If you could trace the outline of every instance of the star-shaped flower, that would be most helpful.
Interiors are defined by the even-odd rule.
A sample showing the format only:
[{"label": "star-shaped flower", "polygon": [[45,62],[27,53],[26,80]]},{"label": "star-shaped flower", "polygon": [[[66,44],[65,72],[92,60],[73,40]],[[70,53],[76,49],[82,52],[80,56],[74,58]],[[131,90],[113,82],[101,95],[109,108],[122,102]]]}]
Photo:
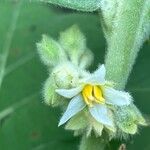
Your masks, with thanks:
[{"label": "star-shaped flower", "polygon": [[60,95],[66,98],[71,99],[65,112],[60,120],[59,125],[59,126],[62,125],[79,112],[87,107],[92,117],[100,123],[106,126],[113,127],[114,127],[113,117],[111,115],[110,117],[111,106],[119,106],[128,105],[132,102],[132,97],[127,92],[121,91],[115,89],[110,85],[108,83],[105,79],[106,70],[104,65],[101,65],[94,73],[90,74],[85,78],[80,80],[80,84],[78,87],[70,89],[56,89],[56,92]]}]

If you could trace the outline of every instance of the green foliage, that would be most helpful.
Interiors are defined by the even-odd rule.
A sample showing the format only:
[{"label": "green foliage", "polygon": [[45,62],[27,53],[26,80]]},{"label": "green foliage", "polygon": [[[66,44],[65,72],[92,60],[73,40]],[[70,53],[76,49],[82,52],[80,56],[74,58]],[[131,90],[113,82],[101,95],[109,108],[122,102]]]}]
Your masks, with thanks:
[{"label": "green foliage", "polygon": [[12,16],[12,19],[11,24],[7,32],[6,39],[4,43],[4,45],[2,49],[1,48],[0,59],[0,89],[1,87],[1,86],[5,72],[5,68],[7,60],[9,49],[11,45],[11,43],[12,37],[16,28],[16,25],[20,11],[21,6],[22,2],[22,0],[16,5],[16,10],[14,12]]},{"label": "green foliage", "polygon": [[[41,40],[41,35],[44,33],[53,37],[57,38],[59,32],[64,30],[74,24],[78,24],[81,29],[87,38],[88,47],[95,53],[95,65],[93,65],[91,69],[95,69],[100,60],[102,64],[104,57],[105,44],[102,32],[99,28],[99,19],[96,15],[92,14],[71,13],[71,12],[66,13],[61,9],[55,9],[39,3],[31,3],[23,3],[20,12],[20,16],[17,23],[16,30],[12,38],[12,41],[9,49],[9,53],[5,70],[2,87],[0,93],[0,121],[1,125],[0,132],[0,146],[2,150],[45,150],[50,149],[61,150],[77,150],[78,146],[78,139],[73,137],[71,134],[63,129],[57,127],[59,111],[55,108],[55,110],[49,108],[42,103],[43,99],[40,93],[42,86],[47,76],[46,70],[40,61],[36,51],[35,43]],[[149,100],[150,82],[149,78],[150,74],[149,68],[150,60],[150,45],[146,42],[138,58],[126,89],[132,92],[137,105],[145,114],[149,114],[149,107],[150,103]],[[11,2],[6,2],[4,3],[0,2],[0,19],[1,17],[0,31],[1,35],[0,39],[0,55],[6,39],[7,31],[11,24],[12,14],[15,8],[15,3]],[[150,148],[149,141],[150,128],[148,127],[139,131],[141,134],[136,136],[127,143],[127,150],[140,150],[144,148],[147,150]],[[112,149],[117,149],[114,142],[112,142]],[[95,141],[99,144],[99,139]]]}]

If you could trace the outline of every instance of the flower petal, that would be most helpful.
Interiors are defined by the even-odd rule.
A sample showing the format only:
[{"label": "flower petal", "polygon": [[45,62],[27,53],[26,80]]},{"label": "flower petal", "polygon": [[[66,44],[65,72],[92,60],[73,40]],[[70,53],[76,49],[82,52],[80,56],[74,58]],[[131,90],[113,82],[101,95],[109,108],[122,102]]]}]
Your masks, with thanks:
[{"label": "flower petal", "polygon": [[101,77],[101,80],[105,80],[106,70],[104,64],[103,64],[99,66],[97,70],[93,73],[95,76],[99,76],[100,79]]},{"label": "flower petal", "polygon": [[104,84],[105,82],[105,76],[106,72],[105,67],[104,65],[100,65],[98,69],[92,74],[87,78],[86,77],[83,81],[84,83],[95,84]]},{"label": "flower petal", "polygon": [[82,96],[80,95],[75,96],[73,99],[72,99],[68,105],[68,106],[65,112],[60,120],[58,127],[59,126],[60,126],[66,122],[72,117],[84,108],[86,105],[82,99]]},{"label": "flower petal", "polygon": [[122,106],[125,105],[129,105],[131,103],[132,99],[132,98],[129,93],[121,91],[116,90],[112,88],[105,88],[103,92],[104,96],[105,100],[106,98],[106,103],[114,105]]},{"label": "flower petal", "polygon": [[105,125],[111,126],[115,126],[113,124],[113,121],[111,117],[109,117],[109,114],[106,106],[105,105],[95,104],[94,106],[89,108],[89,110],[92,116],[99,122]]},{"label": "flower petal", "polygon": [[54,90],[57,91],[55,92],[62,96],[67,98],[71,98],[75,96],[81,92],[83,87],[81,86],[78,87],[70,89],[58,89]]}]

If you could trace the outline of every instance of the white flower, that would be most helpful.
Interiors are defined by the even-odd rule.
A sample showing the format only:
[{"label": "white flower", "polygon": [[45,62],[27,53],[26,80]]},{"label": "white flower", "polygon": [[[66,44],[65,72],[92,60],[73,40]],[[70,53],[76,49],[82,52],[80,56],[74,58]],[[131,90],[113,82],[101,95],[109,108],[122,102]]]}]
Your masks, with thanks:
[{"label": "white flower", "polygon": [[106,126],[113,127],[114,127],[113,117],[110,114],[112,104],[114,106],[119,106],[128,105],[131,103],[132,99],[128,92],[121,91],[115,90],[112,86],[108,84],[108,83],[105,79],[106,70],[104,65],[101,65],[95,72],[91,74],[86,78],[85,78],[80,81],[81,84],[77,87],[72,89],[57,89],[56,92],[63,97],[71,99],[65,112],[60,120],[59,125],[59,126],[64,124],[65,123],[72,117],[82,110],[86,107],[88,108],[90,113],[92,117],[100,123]]}]

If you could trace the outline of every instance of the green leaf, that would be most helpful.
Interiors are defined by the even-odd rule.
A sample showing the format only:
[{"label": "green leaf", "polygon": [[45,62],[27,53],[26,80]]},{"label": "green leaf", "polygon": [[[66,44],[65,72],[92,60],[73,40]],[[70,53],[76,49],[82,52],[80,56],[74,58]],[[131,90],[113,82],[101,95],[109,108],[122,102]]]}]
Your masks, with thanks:
[{"label": "green leaf", "polygon": [[58,4],[56,5],[62,6],[64,7],[73,9],[81,11],[91,12],[96,10],[100,8],[100,6],[101,0],[91,0],[93,1],[89,0],[42,0],[40,1],[47,2],[53,4]]},{"label": "green leaf", "polygon": [[14,7],[16,7],[14,11],[12,16],[12,20],[10,24],[10,26],[7,32],[6,38],[2,49],[1,48],[0,59],[0,89],[1,87],[1,86],[3,79],[5,71],[6,64],[9,51],[11,44],[11,43],[15,29],[16,29],[16,25],[20,11],[21,6],[22,2],[22,0]]},{"label": "green leaf", "polygon": [[[41,62],[37,53],[36,47],[36,43],[41,40],[42,35],[46,34],[55,39],[58,39],[58,34],[74,24],[78,24],[83,31],[84,32],[88,33],[89,40],[94,39],[93,32],[93,30],[89,29],[90,25],[84,28],[84,23],[88,24],[88,20],[92,20],[92,24],[93,28],[98,22],[98,16],[91,14],[83,14],[77,13],[67,14],[61,10],[52,8],[47,6],[46,4],[42,5],[39,3],[25,2],[23,1],[18,19],[16,23],[16,30],[15,30],[11,40],[10,46],[8,49],[8,54],[2,85],[0,92],[0,148],[4,150],[41,150],[54,149],[59,150],[61,147],[61,150],[76,150],[79,142],[78,138],[74,138],[72,133],[70,133],[61,128],[58,128],[58,122],[61,115],[58,109],[53,109],[43,103],[43,98],[42,94],[43,86],[45,81],[48,77],[46,69]],[[18,2],[6,1],[8,2],[0,2],[0,16],[1,20],[0,29],[1,36],[0,37],[0,54],[2,54],[2,50],[7,40],[6,36],[11,25],[13,12],[16,10],[16,5],[18,5]],[[100,30],[95,27],[94,32],[98,32]],[[94,43],[97,43],[98,36],[94,41]],[[96,44],[96,47],[100,48],[99,44]]]}]

